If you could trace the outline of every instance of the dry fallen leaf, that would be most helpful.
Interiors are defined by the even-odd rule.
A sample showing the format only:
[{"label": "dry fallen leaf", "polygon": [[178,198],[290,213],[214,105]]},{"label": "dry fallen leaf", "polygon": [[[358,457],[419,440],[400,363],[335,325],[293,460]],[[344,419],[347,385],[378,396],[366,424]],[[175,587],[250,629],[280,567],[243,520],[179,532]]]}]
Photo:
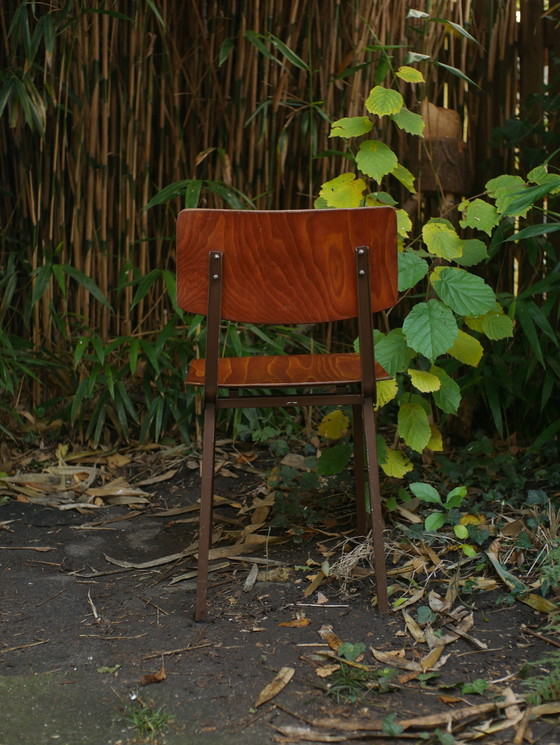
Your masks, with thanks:
[{"label": "dry fallen leaf", "polygon": [[343,642],[333,631],[332,625],[323,625],[318,632],[320,636],[329,646],[333,651],[337,652]]},{"label": "dry fallen leaf", "polygon": [[158,672],[142,676],[140,680],[140,685],[144,686],[157,683],[163,682],[166,678],[166,673],[163,664]]},{"label": "dry fallen leaf", "polygon": [[255,703],[255,708],[272,699],[282,691],[291,680],[295,673],[295,668],[287,667],[283,667],[269,684],[262,689]]},{"label": "dry fallen leaf", "polygon": [[281,627],[297,628],[301,628],[305,627],[310,624],[310,619],[303,617],[299,617],[287,622],[282,622],[278,625]]}]

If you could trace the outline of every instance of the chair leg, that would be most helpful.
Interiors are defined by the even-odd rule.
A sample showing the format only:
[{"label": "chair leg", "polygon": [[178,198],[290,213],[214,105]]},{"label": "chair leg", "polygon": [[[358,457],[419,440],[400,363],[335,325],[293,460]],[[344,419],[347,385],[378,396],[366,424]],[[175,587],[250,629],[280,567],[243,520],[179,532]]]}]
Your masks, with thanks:
[{"label": "chair leg", "polygon": [[204,413],[204,422],[200,508],[197,576],[195,620],[200,621],[206,620],[207,611],[208,562],[212,531],[213,511],[214,473],[215,450],[216,408],[214,403],[206,403]]},{"label": "chair leg", "polygon": [[383,520],[381,506],[381,498],[377,457],[376,430],[373,402],[371,398],[364,398],[363,407],[363,416],[365,440],[366,444],[368,478],[374,552],[374,564],[376,580],[378,604],[379,610],[383,613],[388,612],[387,582],[384,543],[383,530]]},{"label": "chair leg", "polygon": [[363,431],[363,421],[361,405],[357,404],[352,406],[353,412],[353,433],[354,455],[355,484],[356,494],[356,507],[357,529],[358,536],[363,537],[367,536],[366,523],[365,484],[365,471]]}]

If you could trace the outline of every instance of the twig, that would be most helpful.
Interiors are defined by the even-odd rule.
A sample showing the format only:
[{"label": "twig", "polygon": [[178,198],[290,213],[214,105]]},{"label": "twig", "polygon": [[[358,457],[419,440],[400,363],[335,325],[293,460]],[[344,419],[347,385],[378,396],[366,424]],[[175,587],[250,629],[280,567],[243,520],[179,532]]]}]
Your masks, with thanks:
[{"label": "twig", "polygon": [[161,656],[167,656],[187,652],[201,648],[211,646],[218,646],[220,645],[215,645],[211,642],[208,642],[200,644],[194,645],[189,645],[185,647],[177,649],[165,651],[160,651],[148,654],[141,659],[145,660],[150,659]]},{"label": "twig", "polygon": [[7,648],[0,650],[0,654],[25,649],[39,645],[50,642],[48,639],[24,645]]},{"label": "twig", "polygon": [[523,633],[526,633],[547,643],[553,646],[560,648],[560,642],[558,642],[537,632],[531,630],[525,626],[522,626]]},{"label": "twig", "polygon": [[67,590],[63,589],[59,591],[59,592],[52,596],[36,604],[36,607],[39,607],[49,602],[62,594]]}]

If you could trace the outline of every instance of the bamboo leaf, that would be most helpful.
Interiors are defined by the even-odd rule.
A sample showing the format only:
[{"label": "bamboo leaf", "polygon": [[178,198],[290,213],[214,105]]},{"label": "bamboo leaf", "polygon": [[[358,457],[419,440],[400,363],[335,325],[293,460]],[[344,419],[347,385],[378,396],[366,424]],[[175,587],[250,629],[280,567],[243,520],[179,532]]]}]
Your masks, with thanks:
[{"label": "bamboo leaf", "polygon": [[455,76],[463,80],[469,84],[474,86],[480,89],[480,87],[464,73],[459,69],[441,62],[434,60],[434,64],[446,70]]},{"label": "bamboo leaf", "polygon": [[65,273],[76,281],[81,285],[100,303],[111,311],[113,310],[111,305],[106,298],[103,293],[94,280],[81,272],[74,267],[67,264],[62,264],[61,267]]}]

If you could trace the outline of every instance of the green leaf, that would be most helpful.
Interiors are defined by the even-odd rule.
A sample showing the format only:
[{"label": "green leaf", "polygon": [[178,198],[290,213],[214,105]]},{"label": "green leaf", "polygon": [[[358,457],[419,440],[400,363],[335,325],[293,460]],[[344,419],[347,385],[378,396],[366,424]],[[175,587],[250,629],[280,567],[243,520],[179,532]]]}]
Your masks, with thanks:
[{"label": "green leaf", "polygon": [[378,85],[371,90],[365,104],[367,110],[371,113],[380,116],[394,114],[400,111],[405,103],[402,96],[398,91]]},{"label": "green leaf", "polygon": [[398,372],[406,370],[410,362],[415,355],[414,351],[407,345],[406,339],[401,329],[394,329],[386,335],[377,332],[375,335],[375,354],[376,360],[393,378]]},{"label": "green leaf", "polygon": [[459,329],[457,338],[453,346],[448,349],[448,354],[463,363],[474,367],[478,366],[484,350],[480,342],[470,335]]},{"label": "green leaf", "polygon": [[485,185],[486,191],[490,197],[495,198],[499,192],[505,190],[514,191],[518,191],[526,186],[525,182],[521,176],[508,174],[501,174],[501,175],[490,180]]},{"label": "green leaf", "polygon": [[322,185],[320,192],[319,197],[324,199],[329,207],[342,208],[346,208],[357,207],[361,205],[363,192],[365,189],[365,182],[360,178],[356,178],[355,174],[348,172],[340,175]]},{"label": "green leaf", "polygon": [[448,221],[439,219],[434,219],[429,221],[423,226],[422,233],[422,237],[428,251],[437,256],[449,260],[453,260],[462,255],[463,243],[452,226]]},{"label": "green leaf", "polygon": [[422,482],[414,482],[410,484],[410,491],[419,499],[425,502],[442,505],[441,497],[439,493],[432,485]]},{"label": "green leaf", "polygon": [[437,356],[446,352],[454,343],[458,334],[457,324],[451,310],[437,300],[432,299],[427,302],[423,302],[413,307],[402,325],[408,346],[420,353],[433,362]]},{"label": "green leaf", "polygon": [[440,379],[441,383],[440,390],[433,392],[433,399],[438,408],[449,414],[456,414],[458,410],[461,399],[461,391],[459,385],[442,369],[436,366],[432,366],[430,372],[435,375]]},{"label": "green leaf", "polygon": [[466,486],[459,486],[452,489],[446,497],[445,506],[447,509],[456,508],[460,506],[467,494],[467,490]]},{"label": "green leaf", "polygon": [[398,432],[408,447],[420,453],[426,448],[431,436],[431,429],[427,414],[423,406],[415,402],[402,404],[399,410],[398,417]]},{"label": "green leaf", "polygon": [[405,251],[398,254],[398,290],[402,292],[415,286],[419,281],[425,277],[429,270],[429,266],[427,262],[415,253],[411,251]]},{"label": "green leaf", "polygon": [[476,318],[466,318],[465,322],[470,329],[483,333],[491,340],[496,340],[513,337],[513,322],[511,318],[505,314],[501,308],[498,306],[492,310]]},{"label": "green leaf", "polygon": [[465,228],[468,227],[483,231],[490,235],[493,229],[500,219],[496,207],[481,199],[477,198],[470,202],[466,201],[460,204],[458,208],[465,215],[460,222],[461,227]]},{"label": "green leaf", "polygon": [[479,316],[495,308],[496,298],[492,289],[485,283],[483,279],[462,269],[451,267],[444,267],[434,273],[435,277],[432,281],[433,288],[443,302],[459,315]]},{"label": "green leaf", "polygon": [[467,267],[473,266],[488,258],[488,253],[487,248],[483,241],[476,239],[467,239],[463,241],[462,255],[453,260],[458,264]]},{"label": "green leaf", "polygon": [[406,82],[415,83],[421,83],[425,82],[424,77],[420,71],[415,68],[405,65],[400,67],[396,72],[397,76]]},{"label": "green leaf", "polygon": [[414,185],[415,176],[405,167],[399,163],[392,169],[391,173],[398,181],[404,185],[406,189],[412,193],[416,192]]},{"label": "green leaf", "polygon": [[397,125],[401,129],[410,134],[422,137],[425,124],[424,119],[418,114],[412,112],[403,106],[403,107],[398,113],[390,115],[390,117]]},{"label": "green leaf", "polygon": [[403,452],[387,448],[385,462],[379,464],[384,473],[389,477],[398,478],[402,478],[405,474],[413,469],[413,465]]},{"label": "green leaf", "polygon": [[365,116],[359,117],[343,118],[333,122],[329,136],[329,137],[333,137],[337,136],[345,138],[360,136],[371,131],[373,124],[369,117]]},{"label": "green leaf", "polygon": [[350,661],[354,662],[359,656],[365,652],[366,647],[364,643],[360,642],[354,644],[346,642],[340,645],[338,649],[338,655],[343,658]]},{"label": "green leaf", "polygon": [[338,444],[323,450],[318,460],[317,469],[318,474],[322,476],[334,475],[342,472],[349,462],[353,451],[352,446],[347,444]]},{"label": "green leaf", "polygon": [[367,175],[379,182],[386,175],[392,172],[396,165],[398,165],[397,157],[393,151],[385,144],[378,141],[368,140],[361,143],[356,158],[356,162],[360,170]]},{"label": "green leaf", "polygon": [[456,536],[458,538],[461,540],[468,538],[468,530],[466,526],[460,524],[454,526],[453,529]]},{"label": "green leaf", "polygon": [[434,512],[427,516],[424,523],[424,527],[427,532],[436,532],[444,525],[446,517],[443,512]]}]

